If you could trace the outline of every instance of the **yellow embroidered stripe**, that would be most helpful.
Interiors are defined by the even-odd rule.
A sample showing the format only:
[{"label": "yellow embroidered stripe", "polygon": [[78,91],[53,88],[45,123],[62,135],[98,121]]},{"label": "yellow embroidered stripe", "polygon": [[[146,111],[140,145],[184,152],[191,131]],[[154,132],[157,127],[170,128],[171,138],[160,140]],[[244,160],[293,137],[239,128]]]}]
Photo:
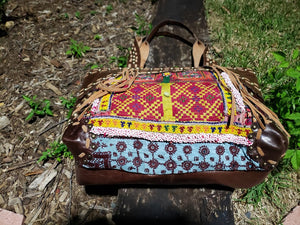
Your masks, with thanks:
[{"label": "yellow embroidered stripe", "polygon": [[106,94],[108,95],[103,96],[101,99],[99,106],[99,111],[105,111],[109,110],[109,105],[111,94]]},{"label": "yellow embroidered stripe", "polygon": [[93,124],[96,127],[101,127],[114,128],[136,130],[150,132],[172,133],[183,134],[211,133],[218,134],[232,134],[241,136],[246,137],[252,130],[248,127],[239,127],[235,125],[230,126],[227,130],[225,124],[221,125],[198,125],[193,124],[159,123],[150,123],[138,121],[126,120],[123,119],[121,120],[114,118],[104,118],[100,119],[91,119],[89,123]]},{"label": "yellow embroidered stripe", "polygon": [[171,92],[171,88],[170,88],[172,83],[161,83],[162,89],[162,93],[163,111],[163,116],[161,120],[162,121],[176,121],[176,119],[173,115],[172,104]]}]

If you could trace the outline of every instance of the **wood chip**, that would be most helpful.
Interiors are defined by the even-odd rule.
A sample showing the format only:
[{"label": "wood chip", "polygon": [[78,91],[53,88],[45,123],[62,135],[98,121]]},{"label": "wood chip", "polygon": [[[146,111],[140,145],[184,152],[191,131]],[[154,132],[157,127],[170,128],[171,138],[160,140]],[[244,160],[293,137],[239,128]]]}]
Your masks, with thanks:
[{"label": "wood chip", "polygon": [[8,206],[13,206],[14,208],[16,213],[20,214],[24,214],[24,211],[21,199],[18,197],[14,198],[9,199],[8,204]]},{"label": "wood chip", "polygon": [[44,172],[43,170],[38,170],[30,172],[29,172],[25,174],[25,176],[29,176],[38,175]]},{"label": "wood chip", "polygon": [[50,63],[56,67],[57,68],[62,68],[63,67],[62,62],[61,64],[58,60],[54,59],[52,59],[51,58]]},{"label": "wood chip", "polygon": [[63,172],[68,179],[71,179],[72,174],[71,173],[69,170],[65,170],[64,168]]},{"label": "wood chip", "polygon": [[54,169],[49,169],[51,170],[47,170],[39,176],[29,185],[29,189],[36,189],[36,188],[40,191],[44,190],[48,183],[52,181],[52,179],[56,177],[57,173],[58,172]]},{"label": "wood chip", "polygon": [[25,102],[27,101],[23,100],[14,110],[14,113],[18,113],[22,107],[23,107]]},{"label": "wood chip", "polygon": [[59,200],[59,202],[64,202],[67,196],[68,196],[68,192],[66,191],[64,191],[60,197]]},{"label": "wood chip", "polygon": [[5,202],[5,200],[4,200],[2,195],[0,195],[0,205],[3,205]]},{"label": "wood chip", "polygon": [[1,116],[0,119],[0,130],[6,127],[10,124],[10,121],[8,117],[6,116]]},{"label": "wood chip", "polygon": [[51,90],[56,94],[61,96],[62,94],[62,93],[59,89],[49,82],[48,81],[45,85],[45,87]]},{"label": "wood chip", "polygon": [[9,157],[5,157],[2,162],[4,163],[8,163],[12,162],[12,159]]}]

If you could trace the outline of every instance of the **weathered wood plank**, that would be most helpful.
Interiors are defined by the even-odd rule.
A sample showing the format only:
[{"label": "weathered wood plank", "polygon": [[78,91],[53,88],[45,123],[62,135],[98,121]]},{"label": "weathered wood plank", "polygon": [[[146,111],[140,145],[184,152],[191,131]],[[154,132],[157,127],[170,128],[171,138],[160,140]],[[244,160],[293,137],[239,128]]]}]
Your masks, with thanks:
[{"label": "weathered wood plank", "polygon": [[117,208],[115,209],[114,220],[117,224],[153,224],[194,225],[198,224],[213,225],[219,225],[234,224],[234,220],[231,203],[231,196],[232,190],[228,190],[190,187],[191,188],[127,188],[119,189],[118,195]]},{"label": "weathered wood plank", "polygon": [[[215,187],[211,188],[195,187],[183,187],[161,188],[154,187],[150,188],[123,188],[118,190],[118,200],[114,215],[114,221],[118,224],[167,224],[194,225],[198,224],[213,225],[230,225],[234,224],[234,220],[231,202],[232,189],[220,188]],[[209,38],[203,1],[199,0],[160,0],[158,5],[157,12],[153,21],[153,26],[166,19],[172,19],[182,22],[187,25],[195,32],[196,36],[206,44],[209,44]],[[177,40],[166,37],[154,38],[150,45],[150,52],[146,67],[191,66],[191,48]],[[183,35],[186,39],[190,38],[187,32],[178,27],[169,27],[168,31]]]},{"label": "weathered wood plank", "polygon": [[[160,0],[158,5],[156,14],[152,22],[154,26],[160,22],[168,19],[175,20],[181,22],[191,28],[198,38],[202,41],[207,45],[210,45],[208,28],[207,23],[205,17],[205,10],[204,5],[202,0]],[[153,40],[150,44],[151,47],[149,57],[146,64],[146,67],[154,67],[177,66],[191,66],[192,64],[190,47],[183,43],[177,40],[167,37],[153,39]],[[187,40],[194,41],[189,34],[183,29],[175,26],[171,26],[170,29],[174,31],[174,33],[183,35],[186,38],[191,38]]]}]

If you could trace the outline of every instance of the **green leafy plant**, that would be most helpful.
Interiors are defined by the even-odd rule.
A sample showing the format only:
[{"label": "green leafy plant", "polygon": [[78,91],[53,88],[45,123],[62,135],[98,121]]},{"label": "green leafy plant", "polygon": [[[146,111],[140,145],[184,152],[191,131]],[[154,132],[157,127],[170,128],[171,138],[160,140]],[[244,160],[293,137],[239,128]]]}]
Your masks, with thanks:
[{"label": "green leafy plant", "polygon": [[109,63],[112,64],[112,63],[116,63],[118,67],[122,67],[123,68],[127,66],[127,63],[129,55],[131,48],[127,48],[122,46],[117,46],[117,47],[121,53],[119,54],[122,56],[114,56],[110,57],[110,59]]},{"label": "green leafy plant", "polygon": [[8,0],[0,0],[0,6],[1,6],[8,2]]},{"label": "green leafy plant", "polygon": [[111,4],[110,4],[106,6],[106,12],[109,13],[113,10],[113,8]]},{"label": "green leafy plant", "polygon": [[28,96],[23,95],[23,97],[28,103],[32,110],[26,118],[25,120],[27,121],[31,120],[36,116],[42,117],[46,115],[53,116],[53,112],[52,112],[50,104],[50,100],[44,99],[46,100],[38,100],[36,95],[35,94],[32,98]]},{"label": "green leafy plant", "polygon": [[279,64],[269,69],[267,75],[263,81],[262,85],[264,92],[265,103],[275,112],[291,136],[289,144],[289,148],[286,153],[286,154],[277,167],[269,174],[267,179],[260,184],[245,191],[240,201],[253,204],[258,205],[262,198],[266,198],[273,202],[278,208],[284,208],[281,202],[281,198],[278,195],[279,189],[292,187],[293,183],[291,180],[290,174],[292,170],[299,170],[300,164],[300,90],[300,68],[298,59],[299,55],[299,49],[293,50],[292,57],[288,57],[282,52],[272,52],[275,59]]},{"label": "green leafy plant", "polygon": [[104,0],[95,0],[94,4],[97,5],[101,5],[103,1]]},{"label": "green leafy plant", "polygon": [[79,57],[83,57],[84,53],[86,53],[89,49],[90,51],[90,47],[86,46],[81,42],[78,43],[78,42],[72,39],[71,40],[70,39],[71,43],[71,44],[69,48],[70,49],[66,51],[67,56],[68,55],[72,55],[79,58]]},{"label": "green leafy plant", "polygon": [[285,156],[285,158],[290,160],[292,167],[297,171],[300,167],[300,72],[299,49],[294,49],[291,56],[287,56],[284,52],[272,52],[275,59],[279,64],[269,69],[267,78],[264,82],[265,88],[264,94],[266,103],[276,113],[287,130],[291,136],[288,150]]},{"label": "green leafy plant", "polygon": [[0,0],[0,23],[5,16],[5,6],[8,1],[9,0]]},{"label": "green leafy plant", "polygon": [[62,159],[67,158],[73,159],[73,155],[71,153],[68,149],[66,145],[60,141],[55,141],[50,144],[50,148],[49,148],[44,152],[43,152],[41,157],[38,159],[38,163],[39,162],[49,159],[54,158],[59,162],[63,161],[62,160]]},{"label": "green leafy plant", "polygon": [[98,34],[97,34],[95,35],[94,36],[94,40],[98,40],[102,39],[102,36]]},{"label": "green leafy plant", "polygon": [[137,24],[137,27],[133,26],[130,28],[137,33],[135,34],[141,35],[139,36],[144,36],[148,34],[149,34],[153,27],[151,23],[148,23],[144,17],[139,15],[136,12],[135,14],[135,20]]},{"label": "green leafy plant", "polygon": [[72,96],[71,97],[70,99],[63,98],[65,97],[60,97],[62,104],[66,107],[64,108],[68,109],[67,115],[67,119],[69,119],[71,116],[74,109],[74,108],[77,98]]},{"label": "green leafy plant", "polygon": [[93,10],[91,12],[90,10],[90,15],[93,16],[97,14],[97,11]]},{"label": "green leafy plant", "polygon": [[104,65],[102,64],[93,63],[89,63],[85,65],[85,69],[92,69],[103,68]]},{"label": "green leafy plant", "polygon": [[78,19],[82,19],[81,15],[82,14],[78,11],[75,12],[75,17]]},{"label": "green leafy plant", "polygon": [[91,69],[95,69],[104,67],[102,66],[104,65],[92,64],[90,68]]},{"label": "green leafy plant", "polygon": [[68,19],[69,17],[68,13],[64,13],[63,16],[65,19]]}]

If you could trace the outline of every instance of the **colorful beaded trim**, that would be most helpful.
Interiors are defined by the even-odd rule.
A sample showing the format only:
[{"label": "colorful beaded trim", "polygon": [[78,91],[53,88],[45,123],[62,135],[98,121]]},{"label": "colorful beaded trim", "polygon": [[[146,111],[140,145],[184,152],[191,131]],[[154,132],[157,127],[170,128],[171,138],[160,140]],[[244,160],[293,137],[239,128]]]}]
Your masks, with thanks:
[{"label": "colorful beaded trim", "polygon": [[[125,136],[130,137],[141,138],[153,141],[172,141],[180,143],[184,143],[207,142],[218,142],[216,143],[231,142],[246,145],[251,145],[252,143],[247,137],[251,130],[250,128],[242,128],[235,126],[230,126],[227,130],[227,125],[212,126],[206,125],[194,125],[192,126],[186,125],[152,124],[142,123],[134,121],[126,122],[121,120],[119,124],[115,123],[116,119],[111,121],[115,124],[115,127],[105,127],[105,125],[99,126],[99,122],[102,120],[91,120],[91,122],[94,126],[92,128],[90,132],[98,135],[103,134],[107,136]],[[134,128],[139,127],[143,128],[142,131]],[[106,123],[109,120],[105,120]]]}]

